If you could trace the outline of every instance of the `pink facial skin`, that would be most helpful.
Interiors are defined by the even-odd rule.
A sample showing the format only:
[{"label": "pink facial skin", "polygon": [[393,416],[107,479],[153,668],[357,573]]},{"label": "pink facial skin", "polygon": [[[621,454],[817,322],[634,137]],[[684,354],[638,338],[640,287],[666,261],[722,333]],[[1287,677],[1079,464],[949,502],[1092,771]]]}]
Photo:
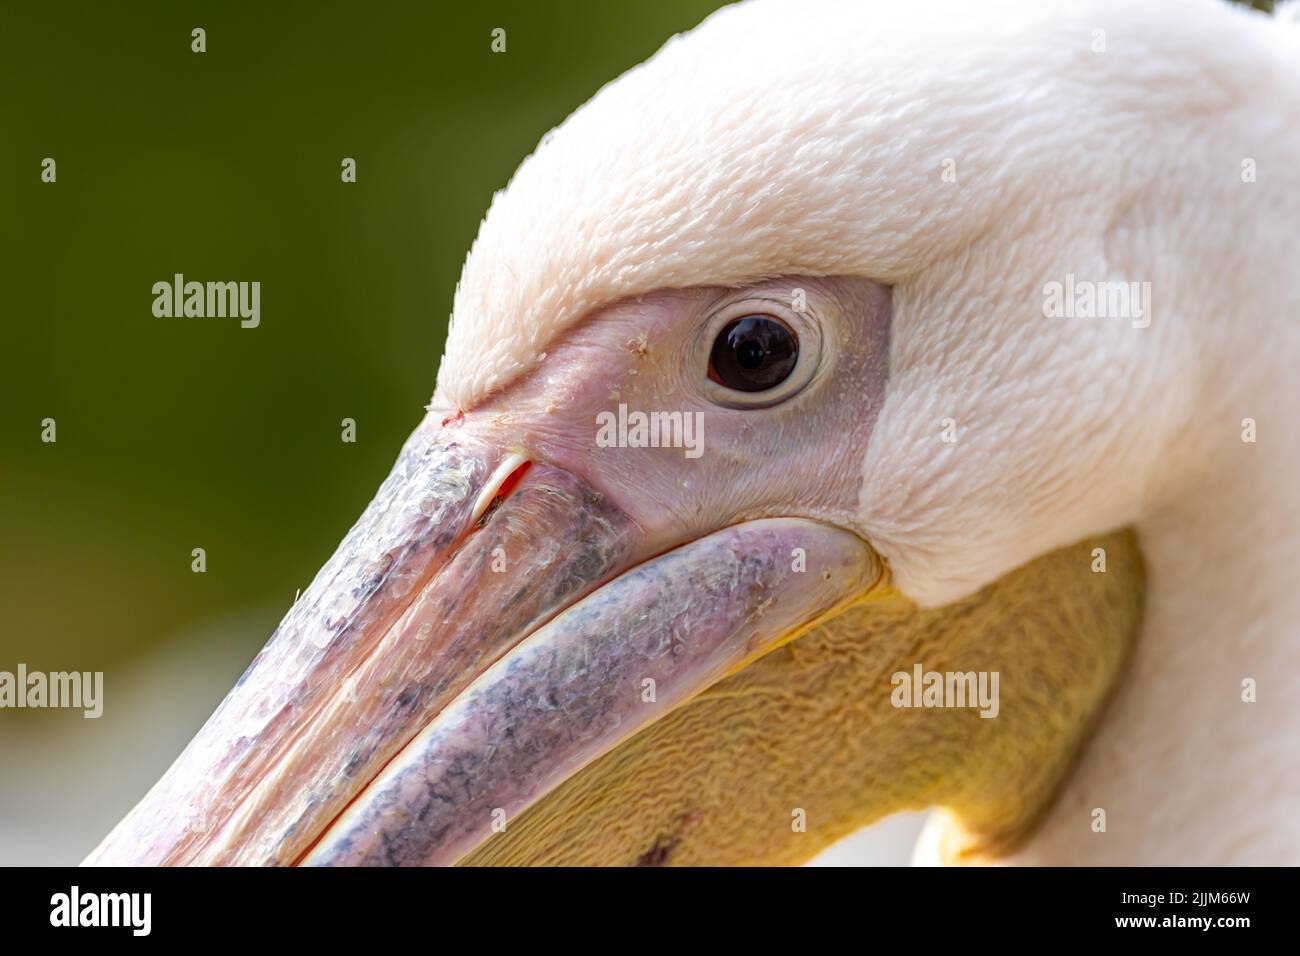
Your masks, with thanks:
[{"label": "pink facial skin", "polygon": [[[590,481],[647,531],[652,553],[742,520],[776,516],[809,517],[852,528],[861,484],[861,458],[884,398],[889,352],[890,296],[888,288],[860,279],[786,278],[739,290],[699,289],[661,293],[617,304],[590,318],[548,347],[537,368],[455,421],[453,428],[463,428],[501,448],[524,448],[531,457],[552,462]],[[802,289],[805,321],[821,335],[820,360],[810,382],[794,397],[768,408],[729,408],[718,405],[707,375],[713,315],[786,310]],[[621,402],[632,411],[702,413],[704,441],[700,457],[688,458],[681,448],[598,447],[598,415],[617,411]],[[433,414],[456,416],[434,396]]]}]

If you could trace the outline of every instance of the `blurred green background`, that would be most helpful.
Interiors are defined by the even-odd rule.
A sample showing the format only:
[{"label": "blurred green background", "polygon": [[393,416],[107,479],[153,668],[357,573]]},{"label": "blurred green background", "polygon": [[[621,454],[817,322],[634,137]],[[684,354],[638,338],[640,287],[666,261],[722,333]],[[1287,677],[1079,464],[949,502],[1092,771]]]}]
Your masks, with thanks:
[{"label": "blurred green background", "polygon": [[[4,288],[0,432],[0,669],[105,671],[105,713],[97,722],[67,711],[0,709],[0,862],[76,862],[160,774],[228,688],[367,503],[430,397],[459,268],[491,198],[542,135],[601,87],[718,6],[707,0],[645,0],[633,3],[204,3],[12,4],[0,32],[0,235]],[[191,279],[261,281],[261,326],[250,330],[227,318],[155,318],[151,286],[178,272]],[[357,183],[339,181],[343,157],[358,161]],[[41,421],[57,420],[57,444],[41,443]],[[207,53],[191,52],[192,28],[206,29]],[[43,158],[57,161],[57,183],[40,182]],[[357,420],[357,443],[340,441],[345,416]],[[206,548],[207,573],[190,571],[195,547]],[[491,52],[491,30],[506,29],[506,53]]]}]

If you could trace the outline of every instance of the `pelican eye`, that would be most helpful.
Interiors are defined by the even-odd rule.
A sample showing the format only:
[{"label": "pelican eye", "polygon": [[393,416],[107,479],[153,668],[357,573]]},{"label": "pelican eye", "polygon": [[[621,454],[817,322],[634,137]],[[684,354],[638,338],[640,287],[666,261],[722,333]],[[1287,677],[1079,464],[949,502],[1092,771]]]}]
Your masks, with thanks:
[{"label": "pelican eye", "polygon": [[748,393],[763,392],[777,387],[788,379],[798,363],[799,351],[798,335],[783,322],[768,315],[751,314],[730,321],[718,332],[711,349],[708,371],[711,380],[731,390]]}]

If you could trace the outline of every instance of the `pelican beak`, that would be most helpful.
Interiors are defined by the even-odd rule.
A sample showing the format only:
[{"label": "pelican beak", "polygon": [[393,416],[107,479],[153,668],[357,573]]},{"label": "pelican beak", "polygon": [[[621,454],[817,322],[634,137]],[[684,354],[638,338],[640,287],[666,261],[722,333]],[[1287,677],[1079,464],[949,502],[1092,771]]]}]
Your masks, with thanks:
[{"label": "pelican beak", "polygon": [[159,865],[450,864],[490,840],[518,814],[588,764],[724,676],[853,602],[876,581],[880,569],[872,550],[852,533],[804,519],[773,518],[737,524],[693,540],[665,543],[664,530],[640,526],[587,479],[447,425],[432,413],[411,437],[377,496],[228,696],[162,779],[91,855],[86,863]]}]

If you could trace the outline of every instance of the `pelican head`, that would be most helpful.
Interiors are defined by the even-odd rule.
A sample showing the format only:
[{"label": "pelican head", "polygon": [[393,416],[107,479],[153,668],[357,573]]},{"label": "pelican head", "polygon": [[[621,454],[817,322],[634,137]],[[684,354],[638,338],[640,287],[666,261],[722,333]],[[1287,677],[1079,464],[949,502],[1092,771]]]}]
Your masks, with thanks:
[{"label": "pelican head", "polygon": [[[1284,557],[1252,548],[1269,524],[1300,524],[1283,474],[1296,444],[1274,416],[1294,400],[1296,280],[1300,125],[1295,30],[1216,2],[758,3],[727,8],[605,88],[543,140],[492,204],[464,267],[433,401],[377,496],[223,703],[159,783],[91,856],[92,862],[165,864],[768,863],[804,861],[837,837],[898,810],[939,808],[925,842],[934,860],[1176,861],[1189,827],[1219,834],[1191,852],[1265,858],[1298,841],[1294,822],[1260,796],[1277,778],[1234,788],[1213,780],[1205,747],[1227,774],[1258,764],[1263,744],[1238,753],[1221,738],[1295,718],[1280,685],[1248,709],[1239,683],[1264,676],[1298,689],[1275,623],[1294,610]],[[929,673],[979,677],[980,708],[899,690]],[[1271,445],[1241,441],[1244,418],[1272,424]],[[1213,725],[1200,750],[1174,735]],[[1110,813],[1112,838],[1094,828],[1096,808]]]}]

